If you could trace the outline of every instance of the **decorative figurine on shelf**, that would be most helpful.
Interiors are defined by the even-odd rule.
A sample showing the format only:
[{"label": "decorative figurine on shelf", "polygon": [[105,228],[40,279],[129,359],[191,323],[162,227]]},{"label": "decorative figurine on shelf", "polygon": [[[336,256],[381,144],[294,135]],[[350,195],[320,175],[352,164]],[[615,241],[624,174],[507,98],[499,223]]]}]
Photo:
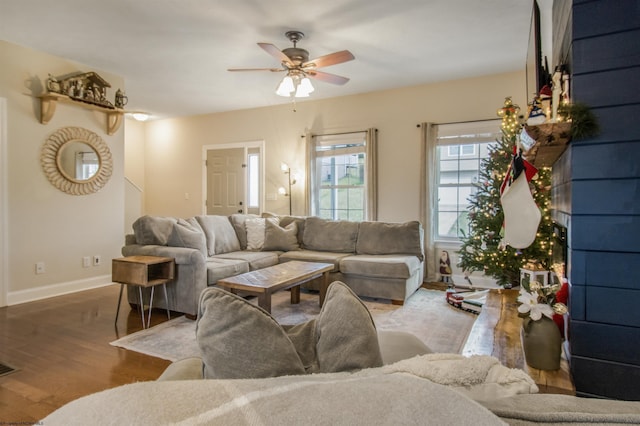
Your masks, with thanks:
[{"label": "decorative figurine on shelf", "polygon": [[47,85],[47,90],[50,92],[60,93],[61,91],[61,86],[59,81],[55,77],[50,74],[49,73],[48,77],[46,85]]},{"label": "decorative figurine on shelf", "polygon": [[531,126],[531,125],[535,125],[542,124],[546,121],[546,116],[544,112],[541,107],[540,100],[538,97],[535,97],[530,106],[528,115],[527,120],[527,124]]},{"label": "decorative figurine on shelf", "polygon": [[439,270],[442,282],[446,282],[452,284],[453,284],[451,277],[452,273],[451,264],[449,254],[447,250],[443,250],[440,257],[439,264]]},{"label": "decorative figurine on shelf", "polygon": [[122,108],[126,105],[128,101],[128,97],[124,94],[124,92],[119,89],[116,91],[115,100],[115,107],[118,108]]}]

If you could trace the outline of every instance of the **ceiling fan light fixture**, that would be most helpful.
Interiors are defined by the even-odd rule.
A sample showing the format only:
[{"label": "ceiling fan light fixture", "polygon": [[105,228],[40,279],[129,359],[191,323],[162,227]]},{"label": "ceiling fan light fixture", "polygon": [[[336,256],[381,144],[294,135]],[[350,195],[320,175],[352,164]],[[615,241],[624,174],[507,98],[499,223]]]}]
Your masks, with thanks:
[{"label": "ceiling fan light fixture", "polygon": [[289,97],[291,94],[295,89],[293,79],[289,76],[288,75],[283,78],[276,91],[276,94],[280,96]]},{"label": "ceiling fan light fixture", "polygon": [[310,93],[311,93],[315,90],[309,78],[308,77],[304,77],[300,82],[298,89],[302,88],[305,92]]}]

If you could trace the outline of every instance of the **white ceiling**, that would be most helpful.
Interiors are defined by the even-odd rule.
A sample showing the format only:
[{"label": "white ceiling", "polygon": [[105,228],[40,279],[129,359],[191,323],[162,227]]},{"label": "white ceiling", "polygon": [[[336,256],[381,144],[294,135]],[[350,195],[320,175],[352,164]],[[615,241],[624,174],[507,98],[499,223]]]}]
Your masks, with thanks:
[{"label": "white ceiling", "polygon": [[257,41],[271,43],[282,49],[292,45],[283,35],[288,30],[300,30],[307,35],[297,46],[308,50],[312,58],[347,49],[355,55],[356,60],[322,69],[352,79],[344,87],[313,81],[316,90],[309,99],[325,98],[524,69],[533,0],[161,0],[0,0],[0,39],[69,59],[88,66],[124,77],[129,103],[126,109],[149,111],[156,117],[183,116],[266,106],[290,102],[274,93],[282,74],[266,72],[227,72],[228,67],[278,67],[277,61],[256,45]]}]

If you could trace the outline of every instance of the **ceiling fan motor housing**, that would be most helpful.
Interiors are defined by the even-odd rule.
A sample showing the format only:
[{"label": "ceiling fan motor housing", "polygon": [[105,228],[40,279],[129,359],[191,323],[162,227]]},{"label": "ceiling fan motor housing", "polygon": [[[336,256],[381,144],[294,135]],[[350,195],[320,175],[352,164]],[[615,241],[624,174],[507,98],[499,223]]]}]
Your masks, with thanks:
[{"label": "ceiling fan motor housing", "polygon": [[309,53],[307,50],[295,47],[288,48],[281,50],[285,55],[290,58],[291,62],[297,65],[301,65],[309,60]]}]

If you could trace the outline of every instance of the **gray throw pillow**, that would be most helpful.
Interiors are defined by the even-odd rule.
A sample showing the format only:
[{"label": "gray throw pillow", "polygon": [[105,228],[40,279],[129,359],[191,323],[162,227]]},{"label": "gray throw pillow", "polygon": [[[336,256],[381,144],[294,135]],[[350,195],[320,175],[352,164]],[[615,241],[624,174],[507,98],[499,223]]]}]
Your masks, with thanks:
[{"label": "gray throw pillow", "polygon": [[145,215],[137,219],[132,225],[137,244],[144,245],[167,245],[169,236],[173,230],[173,226],[177,221],[177,219],[170,217],[162,217]]},{"label": "gray throw pillow", "polygon": [[283,228],[269,220],[265,220],[265,235],[264,244],[262,250],[265,251],[288,251],[299,250],[299,246],[297,238],[297,226],[295,222],[291,222],[287,227]]},{"label": "gray throw pillow", "polygon": [[210,287],[203,291],[200,298],[198,317],[196,328],[196,337],[203,361],[205,379],[229,379],[258,378],[305,374],[305,369],[296,349],[284,330],[270,314],[240,297],[216,287]]},{"label": "gray throw pillow", "polygon": [[172,232],[168,239],[168,245],[175,247],[183,247],[196,249],[200,251],[206,259],[207,253],[206,240],[204,234],[198,224],[194,225],[183,219],[178,219],[177,223],[174,224]]},{"label": "gray throw pillow", "polygon": [[304,228],[306,217],[298,216],[284,216],[280,218],[280,226],[285,227],[294,221],[296,224],[298,229],[297,236],[299,245],[302,247],[303,244]]},{"label": "gray throw pillow", "polygon": [[382,362],[375,325],[367,308],[360,300],[344,283],[337,281],[329,286],[325,302],[318,317],[307,322],[291,326],[282,326],[266,311],[238,296],[216,287],[210,287],[201,292],[196,330],[196,337],[204,366],[204,377],[210,379],[230,379],[257,378],[316,373],[348,371],[381,366]]},{"label": "gray throw pillow", "polygon": [[238,238],[240,245],[240,249],[243,250],[247,249],[247,235],[245,227],[245,220],[260,217],[254,214],[245,214],[237,213],[230,216],[230,220]]},{"label": "gray throw pillow", "polygon": [[320,373],[347,371],[383,366],[383,363],[374,322],[367,308],[354,292],[344,282],[336,281],[329,286],[324,303],[319,315],[316,319],[316,332],[317,339],[316,349]]}]

